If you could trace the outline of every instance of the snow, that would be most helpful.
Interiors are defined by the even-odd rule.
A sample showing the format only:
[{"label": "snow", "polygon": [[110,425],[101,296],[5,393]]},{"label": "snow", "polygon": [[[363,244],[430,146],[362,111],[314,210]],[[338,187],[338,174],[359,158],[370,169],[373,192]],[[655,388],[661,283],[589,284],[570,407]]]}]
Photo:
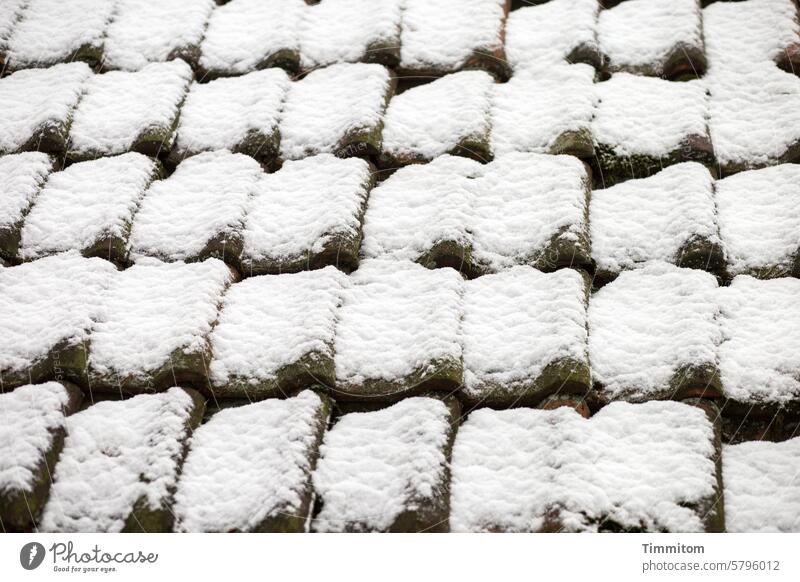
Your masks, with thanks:
[{"label": "snow", "polygon": [[724,339],[719,348],[720,373],[725,395],[738,402],[776,404],[782,405],[800,399],[800,308],[797,298],[800,294],[800,280],[793,278],[783,278],[762,281],[745,275],[735,277],[729,287],[720,289],[721,316],[720,321]]},{"label": "snow", "polygon": [[451,530],[457,532],[499,530],[506,531],[534,531],[553,526],[553,511],[559,526],[567,531],[595,531],[607,520],[624,528],[641,528],[648,531],[697,532],[703,530],[702,516],[692,507],[715,494],[714,434],[712,426],[701,409],[674,402],[649,402],[644,404],[612,403],[587,420],[570,408],[564,407],[548,411],[521,408],[501,411],[482,409],[472,412],[457,434],[452,458]]},{"label": "snow", "polygon": [[71,346],[86,342],[94,323],[102,313],[103,294],[116,271],[112,264],[101,259],[86,259],[74,252],[45,258],[13,267],[0,269],[0,313],[4,314],[3,332],[0,336],[0,371],[23,371],[47,356],[50,350],[65,343]]},{"label": "snow", "polygon": [[371,260],[363,262],[350,278],[351,286],[345,290],[343,306],[340,310],[335,342],[337,389],[342,389],[378,379],[390,382],[402,382],[405,378],[418,371],[433,372],[433,365],[446,361],[461,359],[460,326],[463,280],[457,272],[451,269],[430,270],[413,263],[394,261]]},{"label": "snow", "polygon": [[9,392],[0,393],[0,475],[0,495],[6,495],[16,491],[31,492],[36,484],[37,473],[41,470],[46,455],[53,447],[55,433],[65,427],[64,409],[69,401],[69,394],[63,386],[55,381],[36,385],[26,385]]},{"label": "snow", "polygon": [[687,162],[671,166],[648,178],[629,180],[606,189],[593,190],[590,205],[590,222],[593,258],[599,269],[613,273],[633,268],[649,261],[676,262],[680,250],[693,239],[700,238],[719,243],[717,225],[713,178],[707,168],[696,162]]},{"label": "snow", "polygon": [[313,476],[314,486],[323,503],[321,512],[314,518],[313,526],[316,531],[333,532],[347,531],[386,531],[402,512],[412,510],[432,501],[439,494],[446,474],[447,459],[445,453],[450,428],[448,408],[441,400],[414,396],[379,411],[346,414],[325,434],[317,469]]},{"label": "snow", "polygon": [[449,152],[465,140],[487,142],[490,126],[491,95],[494,82],[492,76],[482,71],[464,71],[445,76],[430,83],[412,88],[392,98],[386,110],[383,133],[383,150],[387,154],[399,157],[416,157],[428,160]]},{"label": "snow", "polygon": [[14,228],[23,218],[28,211],[53,167],[53,162],[50,157],[43,153],[37,152],[27,152],[18,154],[0,157],[0,193],[0,230]]},{"label": "snow", "polygon": [[733,275],[761,269],[775,270],[778,275],[792,270],[794,259],[800,251],[800,165],[785,164],[765,169],[744,172],[716,181],[716,193],[720,230],[728,256],[729,270]]},{"label": "snow", "polygon": [[723,481],[725,486],[726,531],[739,533],[800,532],[800,482],[797,475],[800,470],[800,437],[778,443],[761,441],[745,442],[740,444],[723,447]]},{"label": "snow", "polygon": [[515,75],[506,83],[493,86],[491,118],[491,147],[495,156],[517,151],[525,151],[550,154],[556,145],[556,139],[567,132],[584,132],[588,138],[591,134],[591,122],[596,106],[596,100],[593,89],[595,72],[591,65],[578,64],[567,66],[557,66],[541,71],[526,71]]},{"label": "snow", "polygon": [[485,165],[461,157],[441,156],[423,166],[410,166],[400,169],[373,190],[365,216],[363,254],[368,257],[380,257],[404,260],[417,260],[439,241],[452,241],[472,248],[474,260],[485,270],[497,271],[532,260],[548,247],[552,238],[558,234],[565,240],[574,241],[586,230],[587,174],[583,164],[574,157],[518,153],[503,156]]},{"label": "snow", "polygon": [[232,286],[224,298],[219,321],[211,335],[213,359],[210,365],[210,374],[214,386],[223,386],[232,380],[244,380],[254,384],[275,379],[282,368],[296,363],[308,355],[332,359],[335,327],[344,289],[348,286],[348,278],[333,266],[319,270],[288,274],[251,277]]},{"label": "snow", "polygon": [[331,154],[323,154],[299,160],[286,162],[278,172],[262,175],[257,192],[250,205],[244,228],[244,262],[263,261],[290,262],[308,254],[321,253],[327,244],[339,237],[357,237],[361,228],[361,218],[367,197],[371,171],[368,162],[359,158],[339,158]]},{"label": "snow", "polygon": [[202,84],[196,82],[192,84],[181,111],[175,149],[183,154],[222,149],[234,149],[242,144],[249,134],[256,131],[269,138],[277,131],[280,112],[284,98],[290,86],[289,77],[282,69],[275,68],[251,73],[237,77],[223,78]]},{"label": "snow", "polygon": [[4,52],[6,43],[14,29],[14,28],[21,17],[28,0],[7,0],[0,4],[0,51]]},{"label": "snow", "polygon": [[247,156],[221,150],[199,154],[184,160],[170,177],[153,183],[147,191],[134,221],[130,241],[131,251],[134,256],[148,255],[167,260],[188,260],[198,257],[211,239],[221,236],[229,240],[237,235],[242,228],[250,197],[254,194],[262,172],[258,162]]},{"label": "snow", "polygon": [[0,152],[12,153],[24,147],[39,130],[48,125],[67,125],[82,93],[84,83],[92,74],[91,69],[85,63],[71,63],[58,65],[45,69],[36,69],[19,71],[0,80],[0,101],[3,105],[3,114],[0,118]]},{"label": "snow", "polygon": [[91,47],[99,52],[109,22],[113,14],[116,3],[104,0],[29,0],[20,20],[14,29],[8,41],[6,61],[14,70],[34,66],[46,66],[56,63],[70,60],[77,51],[85,47]]},{"label": "snow", "polygon": [[684,369],[708,366],[716,367],[718,348],[722,336],[718,324],[717,283],[713,275],[699,270],[679,268],[663,262],[652,262],[640,269],[624,272],[614,281],[595,293],[589,302],[589,351],[593,377],[610,398],[640,400],[671,395],[671,384],[676,374]]},{"label": "snow", "polygon": [[74,164],[62,171],[51,174],[26,219],[21,232],[21,255],[23,259],[30,259],[53,253],[69,250],[83,251],[107,236],[125,240],[133,217],[146,188],[157,173],[157,167],[152,159],[137,153],[129,153],[118,156]]},{"label": "snow", "polygon": [[401,41],[401,68],[422,70],[453,71],[464,65],[474,52],[479,50],[490,53],[502,48],[502,34],[505,18],[505,0],[441,0],[434,2],[427,0],[405,0],[402,20]]},{"label": "snow", "polygon": [[611,70],[632,69],[640,67],[653,66],[660,70],[671,55],[677,50],[695,48],[703,51],[703,32],[699,0],[628,0],[608,9],[600,11],[597,28],[598,41],[602,52],[608,60],[608,65]]},{"label": "snow", "polygon": [[152,63],[135,72],[115,71],[92,77],[86,85],[86,92],[75,113],[70,135],[70,149],[81,155],[110,155],[127,151],[133,147],[144,132],[161,132],[166,139],[162,147],[169,149],[172,143],[172,128],[192,76],[192,69],[183,61],[179,59],[163,63]]},{"label": "snow", "polygon": [[595,142],[613,149],[614,153],[619,156],[646,155],[656,157],[665,156],[680,148],[687,136],[707,136],[706,122],[708,107],[705,87],[702,80],[694,80],[686,82],[673,82],[658,78],[643,77],[625,73],[617,73],[607,81],[596,85],[599,103],[593,125]]},{"label": "snow", "polygon": [[510,393],[521,387],[527,387],[537,379],[547,365],[568,360],[580,362],[587,362],[586,297],[586,285],[582,276],[576,271],[567,268],[547,275],[529,267],[518,266],[502,273],[480,277],[465,283],[464,310],[462,329],[464,348],[464,389],[466,394],[478,398],[488,389],[499,387]]},{"label": "snow", "polygon": [[186,353],[197,353],[207,349],[207,338],[216,319],[222,295],[233,278],[229,268],[219,260],[209,259],[200,263],[163,263],[150,259],[141,262],[117,274],[113,285],[106,294],[102,320],[97,323],[91,336],[90,369],[102,375],[115,374],[140,378],[156,371],[167,363],[174,352],[179,349]]},{"label": "snow", "polygon": [[281,132],[281,152],[284,159],[297,159],[318,153],[333,153],[353,135],[363,132],[370,132],[380,126],[390,88],[390,74],[382,65],[357,63],[342,63],[313,71],[300,81],[292,84],[285,102],[280,126]]},{"label": "snow", "polygon": [[144,500],[151,510],[170,506],[171,491],[176,485],[190,415],[194,404],[190,396],[181,388],[171,388],[166,393],[137,396],[127,400],[99,402],[67,419],[67,437],[56,469],[49,499],[45,507],[40,528],[47,532],[121,532],[137,501]]},{"label": "snow", "polygon": [[248,405],[220,410],[194,432],[175,497],[176,531],[203,532],[252,531],[264,520],[281,516],[296,516],[306,519],[301,513],[304,498],[309,495],[310,475],[322,426],[323,402],[314,392],[304,391],[295,397],[283,400],[271,399]]},{"label": "snow", "polygon": [[356,62],[371,57],[370,51],[379,47],[398,50],[400,43],[400,32],[401,10],[404,0],[383,0],[379,2],[372,0],[327,0],[304,10],[299,33],[302,68],[313,68],[341,62]]},{"label": "snow", "polygon": [[173,0],[166,2],[159,0],[115,0],[114,18],[108,29],[104,45],[104,65],[114,69],[137,70],[152,62],[162,62],[174,57],[181,51],[198,47],[203,36],[208,19],[215,5],[214,0]]},{"label": "snow", "polygon": [[288,51],[295,51],[299,50],[298,27],[305,5],[303,0],[233,0],[213,10],[201,48],[202,52],[199,63],[203,70],[230,75],[241,74],[262,68],[271,58]]}]

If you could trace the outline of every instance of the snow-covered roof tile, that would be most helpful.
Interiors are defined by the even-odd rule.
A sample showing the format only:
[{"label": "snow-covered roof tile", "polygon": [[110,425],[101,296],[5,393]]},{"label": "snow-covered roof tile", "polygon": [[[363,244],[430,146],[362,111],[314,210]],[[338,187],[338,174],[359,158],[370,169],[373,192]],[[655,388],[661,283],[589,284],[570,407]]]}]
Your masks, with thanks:
[{"label": "snow-covered roof tile", "polygon": [[50,175],[25,220],[21,233],[20,256],[26,260],[69,250],[76,250],[87,256],[98,256],[122,264],[127,258],[127,240],[134,214],[147,187],[157,175],[159,169],[153,159],[132,152],[118,156],[78,163]]},{"label": "snow-covered roof tile", "polygon": [[211,354],[208,336],[216,320],[223,293],[234,278],[230,268],[216,258],[197,263],[163,263],[149,258],[119,273],[105,296],[101,319],[94,327],[90,340],[89,372],[92,388],[124,393],[151,392],[176,383],[204,385]]},{"label": "snow-covered roof tile", "polygon": [[283,400],[273,399],[219,411],[194,432],[175,496],[176,531],[203,532],[258,532],[305,532],[312,507],[311,475],[328,418],[330,406],[328,400],[310,391],[304,391],[297,396]]},{"label": "snow-covered roof tile", "polygon": [[464,346],[464,387],[462,392],[470,405],[506,406],[534,404],[551,392],[586,393],[590,387],[587,345],[586,308],[589,280],[570,268],[546,274],[529,267],[518,266],[499,274],[488,275],[466,282],[462,330]]},{"label": "snow-covered roof tile", "polygon": [[367,399],[376,398],[397,399],[408,393],[418,392],[429,388],[451,390],[461,384],[462,372],[460,333],[462,277],[452,269],[430,270],[410,262],[373,260],[364,262],[351,277],[351,284],[345,291],[335,338],[336,393],[345,398]]},{"label": "snow-covered roof tile", "polygon": [[321,509],[312,522],[313,530],[322,532],[447,531],[449,486],[449,461],[456,421],[461,410],[454,399],[441,400],[428,397],[412,397],[378,411],[344,414],[325,435],[317,468],[313,476],[314,487],[321,503]]},{"label": "snow-covered roof tile", "polygon": [[687,162],[671,166],[650,177],[630,180],[607,188],[593,191],[589,207],[592,251],[598,274],[603,279],[611,279],[623,270],[634,268],[648,261],[664,261],[687,267],[724,269],[724,262],[718,230],[713,177],[707,168],[696,162]]},{"label": "snow-covered roof tile", "polygon": [[759,280],[747,275],[740,275],[735,278],[729,287],[720,289],[721,324],[724,340],[719,347],[719,364],[724,395],[737,403],[779,406],[800,401],[800,283],[800,279],[786,277],[768,280]]},{"label": "snow-covered roof tile", "polygon": [[298,388],[316,384],[330,387],[334,382],[333,344],[338,311],[343,299],[343,291],[349,284],[349,278],[333,267],[291,274],[255,276],[233,285],[224,297],[219,320],[210,337],[213,356],[209,369],[214,395],[218,397],[239,397],[256,398],[284,395]]},{"label": "snow-covered roof tile", "polygon": [[0,101],[3,105],[3,114],[0,118],[0,153],[12,153],[23,150],[36,150],[54,153],[63,153],[66,147],[68,132],[74,109],[82,95],[85,81],[92,75],[91,69],[85,63],[66,63],[43,69],[22,70],[0,80]]},{"label": "snow-covered roof tile", "polygon": [[726,248],[729,270],[733,274],[746,273],[763,277],[800,276],[800,165],[785,164],[764,169],[742,172],[716,182],[716,199],[718,210],[720,235]]},{"label": "snow-covered roof tile", "polygon": [[172,175],[151,185],[145,194],[134,220],[130,238],[131,256],[152,256],[166,261],[203,259],[209,257],[216,257],[236,266],[242,249],[242,230],[250,198],[255,194],[262,171],[258,163],[248,156],[222,150],[199,154],[183,161]]},{"label": "snow-covered roof tile", "polygon": [[232,0],[212,12],[201,48],[199,67],[203,73],[201,77],[233,76],[272,66],[279,66],[292,70],[297,68],[299,63],[299,40],[298,29],[305,5],[303,0]]},{"label": "snow-covered roof tile", "polygon": [[250,204],[243,231],[242,269],[247,275],[256,274],[291,272],[328,265],[334,265],[348,271],[357,267],[361,237],[361,224],[368,193],[374,181],[371,164],[360,158],[340,158],[330,154],[322,154],[300,160],[286,162],[278,172],[264,175],[259,182],[257,192]]},{"label": "snow-covered roof tile", "polygon": [[494,80],[488,73],[481,71],[463,71],[445,76],[430,83],[409,89],[391,99],[387,108],[384,122],[382,164],[391,168],[415,162],[429,161],[442,154],[456,154],[484,161],[491,159],[490,146],[490,118]]},{"label": "snow-covered roof tile", "polygon": [[81,400],[81,392],[73,385],[54,382],[48,382],[43,384],[22,386],[10,392],[0,392],[0,526],[7,532],[9,528],[26,529],[37,518],[46,500],[57,459],[62,448],[65,434],[66,416],[76,410]]},{"label": "snow-covered roof tile", "polygon": [[195,82],[191,86],[181,109],[175,146],[170,157],[177,160],[201,152],[222,149],[245,153],[258,160],[268,162],[278,156],[280,137],[278,123],[283,102],[290,85],[289,77],[282,69],[272,68],[230,78],[222,78],[206,83]]},{"label": "snow-covered roof tile", "polygon": [[650,402],[642,404],[612,403],[587,420],[567,406],[547,411],[521,408],[501,411],[483,409],[472,412],[457,434],[453,450],[450,527],[455,532],[503,531],[513,532],[621,530],[683,532],[720,531],[722,518],[718,502],[715,436],[714,428],[703,410],[677,402]]},{"label": "snow-covered roof tile", "polygon": [[800,532],[800,481],[797,476],[800,465],[800,436],[787,441],[777,443],[762,441],[747,442],[723,447],[723,477],[725,501],[725,512],[727,531],[748,533],[765,532]]},{"label": "snow-covered roof tile", "polygon": [[104,42],[104,66],[112,69],[137,70],[151,62],[161,62],[175,58],[181,58],[194,65],[198,60],[200,42],[204,35],[207,22],[215,5],[214,0],[173,0],[166,2],[159,0],[116,0],[115,12]]},{"label": "snow-covered roof tile", "polygon": [[23,222],[53,166],[53,160],[46,154],[39,152],[29,152],[0,157],[0,257],[9,260],[15,259],[17,256]]},{"label": "snow-covered roof tile", "polygon": [[0,269],[0,311],[3,315],[3,332],[0,336],[0,367],[4,387],[25,384],[53,376],[54,368],[58,368],[65,377],[77,381],[84,381],[89,332],[103,312],[102,304],[104,292],[110,284],[116,270],[112,264],[99,258],[85,259],[75,252],[71,252],[41,259],[13,267]]},{"label": "snow-covered roof tile", "polygon": [[702,13],[699,0],[627,0],[599,13],[597,32],[598,41],[606,62],[606,68],[612,72],[627,71],[632,73],[673,78],[680,77],[695,78],[703,75],[706,67],[703,40]]},{"label": "snow-covered roof tile", "polygon": [[93,76],[87,83],[85,93],[75,112],[70,134],[69,156],[74,159],[84,159],[116,154],[134,150],[151,155],[170,150],[174,139],[174,128],[180,108],[193,75],[190,66],[180,59],[163,63],[152,63],[135,72],[115,71]]},{"label": "snow-covered roof tile", "polygon": [[666,263],[653,262],[641,268],[624,272],[614,281],[597,291],[590,299],[588,311],[590,361],[593,378],[606,398],[633,401],[717,394],[719,390],[717,366],[719,345],[723,337],[719,325],[718,286],[714,276],[700,270],[680,268]]},{"label": "snow-covered roof tile", "polygon": [[7,43],[6,56],[6,65],[15,70],[30,67],[46,67],[53,64],[77,60],[97,64],[102,60],[102,48],[105,33],[117,3],[106,0],[29,0]]},{"label": "snow-covered roof tile", "polygon": [[140,395],[127,400],[100,402],[67,418],[67,434],[40,525],[44,532],[162,532],[171,530],[173,519],[171,505],[189,435],[202,417],[204,405],[198,394],[186,389],[174,387],[162,394]]}]

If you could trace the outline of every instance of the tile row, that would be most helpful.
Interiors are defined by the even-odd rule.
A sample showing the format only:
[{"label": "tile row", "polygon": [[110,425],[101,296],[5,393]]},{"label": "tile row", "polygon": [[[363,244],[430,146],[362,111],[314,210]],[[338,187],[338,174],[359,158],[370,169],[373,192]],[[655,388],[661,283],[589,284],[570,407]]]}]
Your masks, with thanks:
[{"label": "tile row", "polygon": [[356,411],[339,410],[329,397],[307,390],[292,397],[226,407],[204,415],[205,401],[192,389],[172,388],[163,393],[80,406],[80,392],[70,385],[51,382],[0,394],[0,412],[6,421],[0,428],[0,513],[3,529],[54,532],[143,532],[440,531],[473,532],[497,531],[798,532],[800,491],[794,472],[800,457],[800,437],[780,442],[754,441],[722,446],[718,408],[703,400],[609,404],[590,417],[587,410],[564,403],[552,407],[473,411],[464,417],[457,399],[419,395],[391,405]]}]

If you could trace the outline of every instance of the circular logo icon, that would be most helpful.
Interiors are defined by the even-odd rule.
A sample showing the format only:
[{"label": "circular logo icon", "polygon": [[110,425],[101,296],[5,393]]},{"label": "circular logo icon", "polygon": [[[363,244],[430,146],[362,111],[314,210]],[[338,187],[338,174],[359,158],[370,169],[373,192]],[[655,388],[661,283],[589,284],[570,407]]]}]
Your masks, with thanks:
[{"label": "circular logo icon", "polygon": [[45,549],[43,545],[37,542],[30,542],[23,546],[20,552],[20,562],[23,568],[27,570],[33,570],[40,566],[45,557]]}]

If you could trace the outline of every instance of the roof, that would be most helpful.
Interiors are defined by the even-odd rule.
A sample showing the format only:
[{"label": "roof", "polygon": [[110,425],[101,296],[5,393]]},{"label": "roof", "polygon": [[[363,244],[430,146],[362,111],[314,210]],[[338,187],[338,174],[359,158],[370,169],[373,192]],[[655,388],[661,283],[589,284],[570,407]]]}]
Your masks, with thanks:
[{"label": "roof", "polygon": [[800,17],[795,0],[554,0],[533,2],[498,0],[229,0],[8,0],[0,8],[0,527],[5,531],[243,531],[247,532],[480,531],[800,531],[800,97]]}]

